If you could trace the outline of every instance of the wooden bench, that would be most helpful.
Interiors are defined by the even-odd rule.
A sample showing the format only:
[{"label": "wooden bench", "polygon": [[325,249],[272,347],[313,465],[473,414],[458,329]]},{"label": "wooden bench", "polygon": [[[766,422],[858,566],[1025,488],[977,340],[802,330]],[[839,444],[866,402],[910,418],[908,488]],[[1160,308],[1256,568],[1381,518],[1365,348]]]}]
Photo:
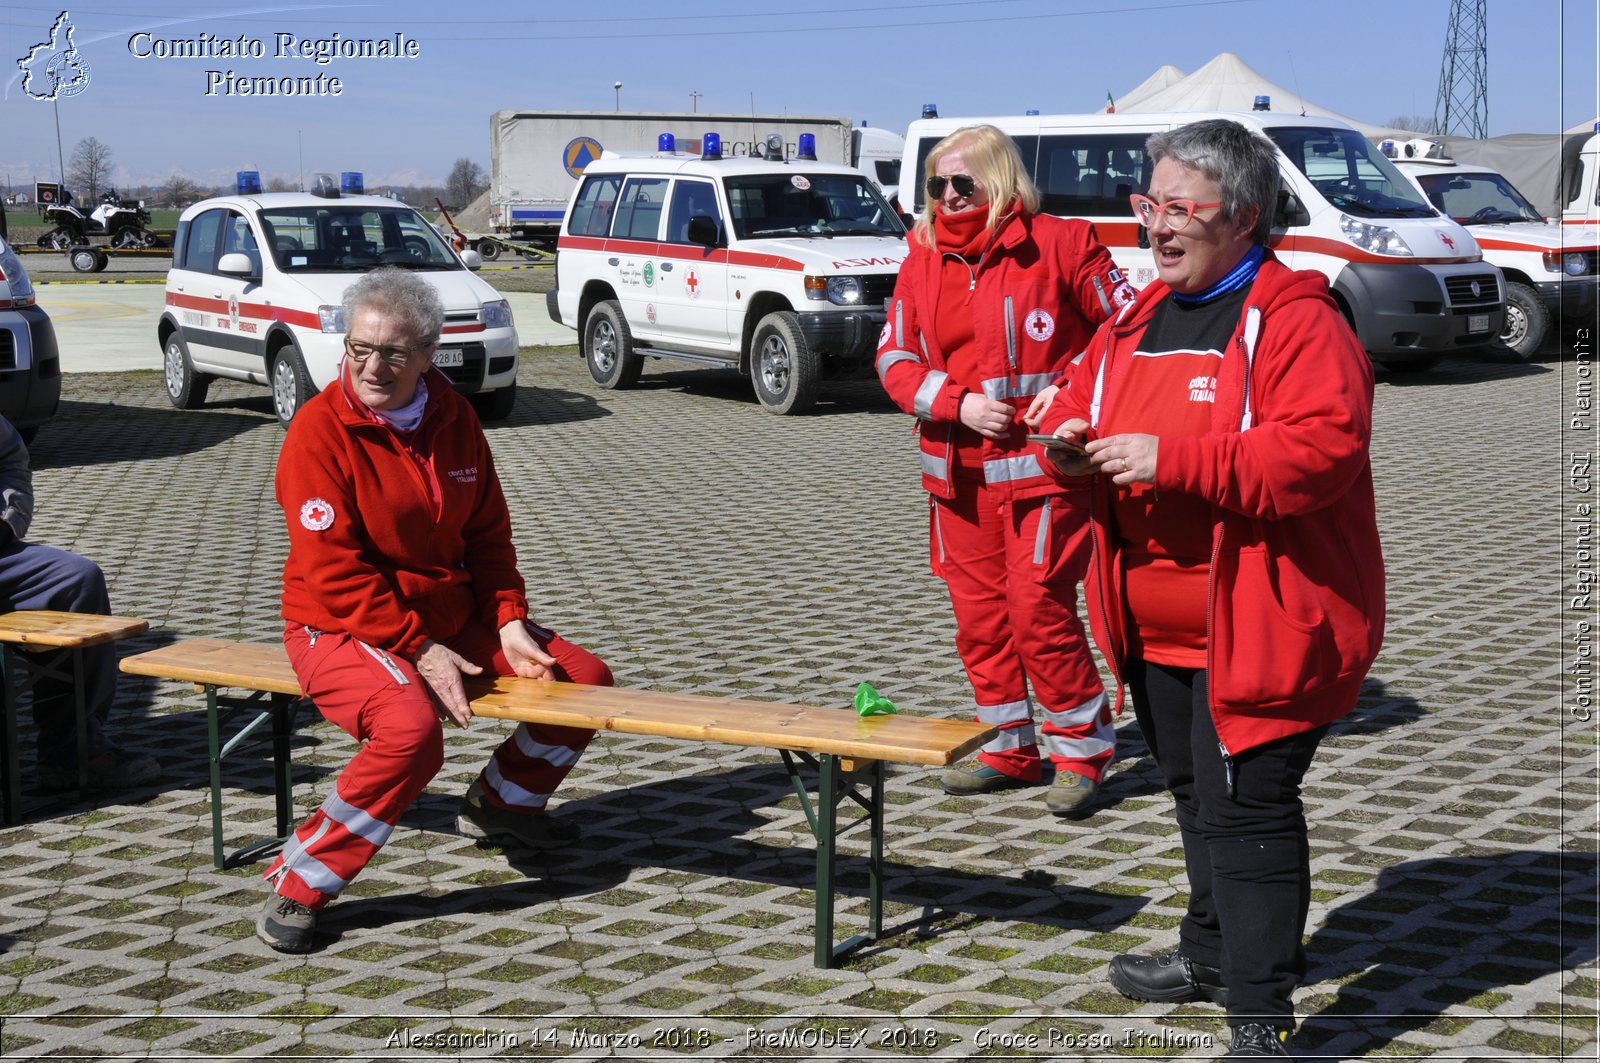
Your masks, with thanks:
[{"label": "wooden bench", "polygon": [[[971,722],[900,715],[860,716],[848,710],[512,678],[470,678],[467,689],[475,716],[779,750],[816,842],[816,912],[815,965],[822,968],[881,934],[885,763],[948,766],[993,737],[996,729]],[[130,674],[192,682],[206,693],[210,749],[214,863],[219,867],[260,857],[280,845],[291,829],[289,740],[301,689],[281,647],[197,638],[129,657],[120,666]],[[278,837],[224,857],[221,810],[221,761],[248,734],[270,720],[272,725]],[[834,875],[837,837],[863,822],[869,825],[867,932],[834,946]],[[254,719],[224,745],[220,739],[222,713],[249,706],[259,710]],[[841,825],[838,805],[849,798],[865,813]],[[802,763],[818,772],[814,802],[801,775]],[[245,698],[223,697],[220,689],[251,691]]]},{"label": "wooden bench", "polygon": [[[6,826],[16,823],[21,814],[20,753],[17,722],[16,681],[20,673],[71,680],[76,727],[78,786],[80,794],[88,788],[88,715],[82,650],[148,631],[148,621],[136,618],[45,610],[20,610],[0,615],[0,685],[3,689],[3,718],[0,722],[0,762],[5,773],[1,818]],[[32,653],[17,653],[18,649],[26,651],[70,650],[69,671],[50,666]]]}]

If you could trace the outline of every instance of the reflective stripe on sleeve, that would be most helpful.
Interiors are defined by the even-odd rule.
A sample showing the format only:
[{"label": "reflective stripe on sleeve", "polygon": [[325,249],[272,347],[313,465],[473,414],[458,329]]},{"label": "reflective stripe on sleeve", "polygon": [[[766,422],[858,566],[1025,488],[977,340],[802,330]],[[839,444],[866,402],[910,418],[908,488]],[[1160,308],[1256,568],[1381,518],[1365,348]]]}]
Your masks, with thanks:
[{"label": "reflective stripe on sleeve", "polygon": [[927,421],[932,419],[932,404],[944,387],[948,379],[948,374],[942,371],[931,370],[917,391],[914,400],[914,413]]},{"label": "reflective stripe on sleeve", "polygon": [[879,356],[876,363],[876,371],[881,379],[888,369],[899,362],[911,362],[915,363],[920,361],[914,353],[903,350],[891,350]]}]

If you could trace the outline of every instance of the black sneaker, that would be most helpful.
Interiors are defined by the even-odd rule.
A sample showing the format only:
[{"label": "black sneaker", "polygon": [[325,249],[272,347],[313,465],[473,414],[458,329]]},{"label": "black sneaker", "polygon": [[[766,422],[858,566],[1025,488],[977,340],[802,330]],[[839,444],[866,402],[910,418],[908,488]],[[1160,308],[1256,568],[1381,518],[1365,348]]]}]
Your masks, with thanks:
[{"label": "black sneaker", "polygon": [[475,780],[463,797],[456,824],[458,833],[468,836],[486,839],[507,838],[533,849],[559,848],[577,842],[582,832],[575,824],[541,813],[522,813],[500,808],[484,799],[480,781]]},{"label": "black sneaker", "polygon": [[1109,981],[1119,993],[1134,1000],[1168,1003],[1179,1003],[1205,1000],[1226,1005],[1227,995],[1219,969],[1192,962],[1176,949],[1165,954],[1152,956],[1132,954],[1119,955],[1109,963],[1108,972]]},{"label": "black sneaker", "polygon": [[[88,788],[92,791],[120,791],[148,785],[160,779],[160,765],[153,757],[110,748],[91,754],[88,766]],[[36,785],[42,793],[57,793],[75,790],[79,787],[76,762],[58,763],[40,761],[36,767]]]},{"label": "black sneaker", "polygon": [[317,912],[290,898],[272,892],[267,899],[257,923],[256,932],[258,937],[276,951],[299,954],[313,952]]},{"label": "black sneaker", "polygon": [[1288,1048],[1292,1031],[1290,1027],[1270,1025],[1261,1023],[1248,1023],[1232,1028],[1232,1047],[1225,1060],[1264,1057],[1288,1058],[1292,1055]]}]

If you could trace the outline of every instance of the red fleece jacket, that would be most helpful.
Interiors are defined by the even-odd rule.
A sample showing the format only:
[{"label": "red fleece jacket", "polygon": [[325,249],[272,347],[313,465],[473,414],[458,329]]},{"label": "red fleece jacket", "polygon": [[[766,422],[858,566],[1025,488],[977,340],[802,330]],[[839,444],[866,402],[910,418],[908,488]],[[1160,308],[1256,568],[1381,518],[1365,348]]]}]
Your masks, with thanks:
[{"label": "red fleece jacket", "polygon": [[[1330,722],[1349,712],[1381,645],[1385,620],[1385,574],[1377,527],[1369,453],[1373,384],[1370,361],[1337,311],[1321,274],[1290,271],[1268,254],[1220,366],[1210,432],[1160,439],[1154,489],[1195,494],[1210,503],[1212,538],[1207,621],[1208,691],[1216,730],[1228,754]],[[1157,280],[1119,318],[1102,326],[1042,422],[1047,433],[1072,417],[1097,425],[1118,400],[1118,384],[1156,303],[1169,291]],[[1110,499],[1104,477],[1095,476],[1090,525],[1095,549],[1086,589],[1092,629],[1105,657],[1119,673],[1128,653],[1118,540],[1109,521]]]},{"label": "red fleece jacket", "polygon": [[421,425],[412,433],[398,433],[379,421],[337,381],[307,402],[295,417],[285,437],[276,473],[276,497],[286,517],[290,547],[285,567],[281,610],[286,621],[343,633],[411,660],[427,639],[448,640],[474,615],[495,629],[528,614],[524,585],[517,568],[509,515],[486,438],[469,404],[436,369],[426,375],[429,393]]}]

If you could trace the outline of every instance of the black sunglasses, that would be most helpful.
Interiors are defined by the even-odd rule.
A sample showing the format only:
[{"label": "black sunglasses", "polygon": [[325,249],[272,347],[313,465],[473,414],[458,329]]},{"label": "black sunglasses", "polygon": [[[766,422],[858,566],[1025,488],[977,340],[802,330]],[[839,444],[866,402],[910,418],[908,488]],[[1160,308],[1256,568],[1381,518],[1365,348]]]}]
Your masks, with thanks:
[{"label": "black sunglasses", "polygon": [[936,175],[928,178],[925,187],[929,196],[933,198],[939,198],[943,196],[947,182],[955,191],[958,196],[965,199],[972,197],[976,189],[977,181],[972,176],[960,174],[946,176]]}]

